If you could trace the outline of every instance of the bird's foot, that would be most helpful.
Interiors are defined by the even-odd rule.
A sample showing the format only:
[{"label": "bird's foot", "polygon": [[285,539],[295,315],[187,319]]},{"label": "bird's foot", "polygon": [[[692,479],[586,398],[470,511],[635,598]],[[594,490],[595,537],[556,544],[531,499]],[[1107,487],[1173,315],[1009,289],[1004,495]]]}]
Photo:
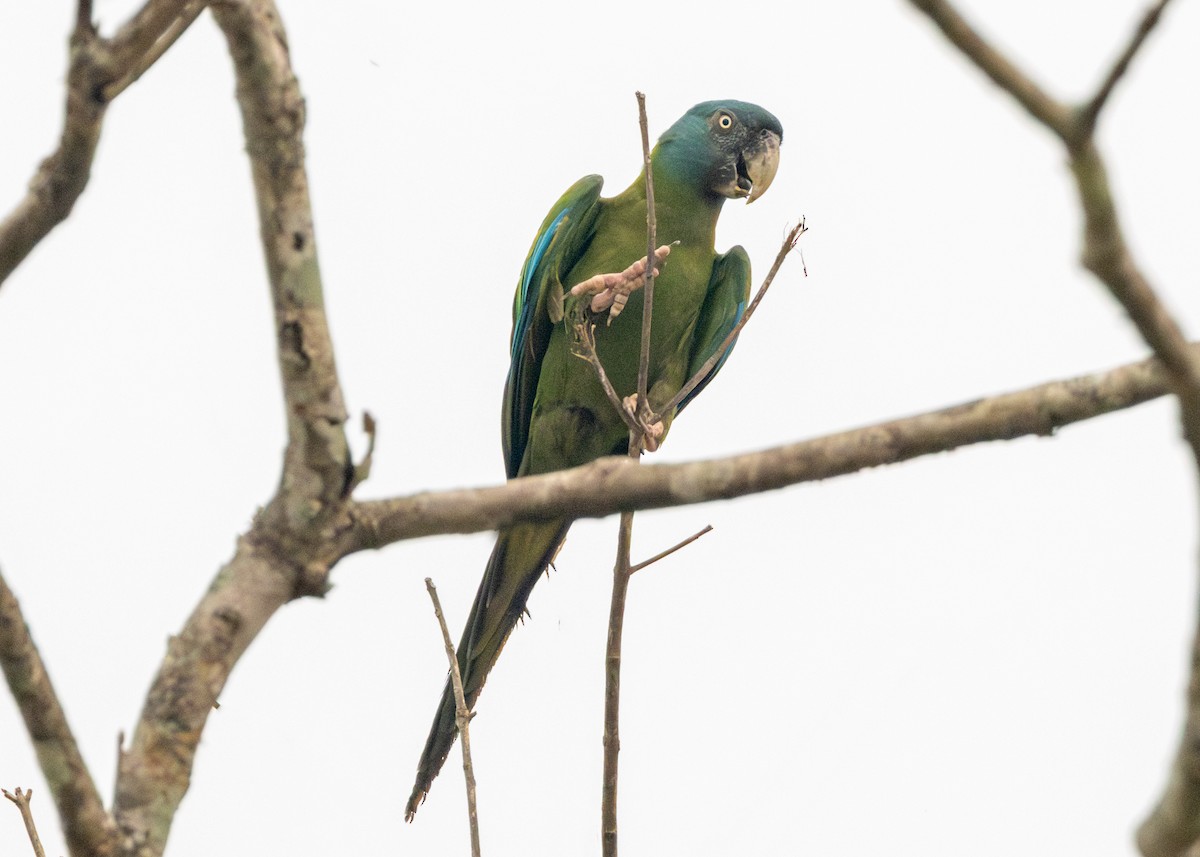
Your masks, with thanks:
[{"label": "bird's foot", "polygon": [[646,416],[639,414],[638,403],[638,396],[635,392],[621,401],[624,407],[641,429],[643,447],[646,451],[653,452],[657,451],[665,430],[661,419],[650,423]]},{"label": "bird's foot", "polygon": [[[574,286],[570,291],[573,296],[591,295],[590,308],[592,312],[598,313],[609,309],[609,324],[622,313],[630,294],[644,285],[647,257],[642,257],[620,273],[598,274]],[[664,245],[655,250],[653,276],[657,275],[663,261],[671,251],[671,245]]]}]

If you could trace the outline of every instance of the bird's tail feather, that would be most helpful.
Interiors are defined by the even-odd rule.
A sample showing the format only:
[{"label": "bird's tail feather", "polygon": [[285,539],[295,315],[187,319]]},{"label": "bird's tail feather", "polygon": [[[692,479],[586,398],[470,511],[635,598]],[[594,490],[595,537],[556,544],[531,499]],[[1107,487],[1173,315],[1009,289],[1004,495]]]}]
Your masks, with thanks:
[{"label": "bird's tail feather", "polygon": [[[472,708],[509,635],[523,612],[531,590],[552,559],[565,537],[569,524],[564,520],[516,525],[500,532],[471,610],[457,654],[468,709]],[[419,763],[414,787],[406,807],[406,820],[411,821],[446,759],[457,735],[453,689],[448,677],[434,721]]]}]

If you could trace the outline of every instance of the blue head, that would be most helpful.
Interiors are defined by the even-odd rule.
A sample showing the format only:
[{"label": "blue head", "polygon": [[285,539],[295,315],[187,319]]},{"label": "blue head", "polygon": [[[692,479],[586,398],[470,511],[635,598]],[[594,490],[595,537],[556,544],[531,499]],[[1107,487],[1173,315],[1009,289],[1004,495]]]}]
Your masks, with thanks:
[{"label": "blue head", "polygon": [[656,171],[663,169],[694,186],[703,195],[718,200],[722,198],[745,198],[751,203],[767,190],[778,168],[779,150],[783,134],[782,126],[775,116],[757,105],[734,100],[706,101],[693,107],[660,137],[655,155]]}]

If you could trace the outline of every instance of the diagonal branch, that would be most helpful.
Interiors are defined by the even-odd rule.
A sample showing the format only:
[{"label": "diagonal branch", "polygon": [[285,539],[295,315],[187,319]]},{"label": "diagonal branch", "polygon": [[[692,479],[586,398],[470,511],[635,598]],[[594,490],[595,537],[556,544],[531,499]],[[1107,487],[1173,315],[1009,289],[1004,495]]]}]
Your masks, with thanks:
[{"label": "diagonal branch", "polygon": [[[138,31],[138,41],[149,41],[138,50],[131,50],[127,70],[102,89],[102,97],[105,102],[110,102],[142,76],[177,40],[190,26],[206,7],[206,3],[201,0],[191,0],[182,9],[170,16],[165,16],[166,25],[162,26],[160,21],[156,27],[143,26]],[[148,40],[149,35],[154,36],[153,40]]]},{"label": "diagonal branch", "polygon": [[69,851],[76,855],[113,855],[117,853],[116,827],[106,811],[82,757],[61,705],[22,614],[18,601],[0,575],[0,664],[34,746],[42,770],[58,810]]},{"label": "diagonal branch", "polygon": [[803,217],[800,222],[789,230],[766,277],[754,297],[737,323],[714,352],[661,410],[661,414],[671,414],[679,405],[709,374],[726,355],[758,307],[788,255],[795,249],[800,238],[807,230]]},{"label": "diagonal branch", "polygon": [[619,511],[679,506],[764,492],[804,482],[821,480],[974,444],[1030,436],[1048,436],[1064,426],[1143,403],[1169,393],[1166,373],[1158,360],[1145,360],[1100,373],[1053,382],[936,411],[747,454],[683,464],[639,466],[617,455],[578,468],[514,480],[499,486],[428,493],[354,503],[355,528],[346,534],[338,550],[340,556],[413,538],[452,533],[468,533],[501,528],[520,521],[608,516]]},{"label": "diagonal branch", "polygon": [[1050,95],[994,47],[946,0],[909,0],[913,5],[927,16],[942,32],[946,38],[1002,89],[1006,91],[1039,122],[1049,128],[1065,140],[1072,118],[1070,111]]},{"label": "diagonal branch", "polygon": [[1080,108],[1076,117],[1077,132],[1080,136],[1090,138],[1093,134],[1098,117],[1116,86],[1126,73],[1133,59],[1149,35],[1157,25],[1169,0],[1159,0],[1154,5],[1147,9],[1125,48],[1111,68],[1095,94],[1087,103]]},{"label": "diagonal branch", "polygon": [[92,0],[79,0],[76,12],[76,24],[71,38],[64,125],[57,150],[42,162],[30,183],[26,195],[0,224],[0,285],[44,237],[68,216],[88,183],[107,105],[118,94],[147,70],[190,24],[205,6],[204,0],[195,0],[184,6],[177,0],[151,0],[111,39],[101,38],[92,25]]}]

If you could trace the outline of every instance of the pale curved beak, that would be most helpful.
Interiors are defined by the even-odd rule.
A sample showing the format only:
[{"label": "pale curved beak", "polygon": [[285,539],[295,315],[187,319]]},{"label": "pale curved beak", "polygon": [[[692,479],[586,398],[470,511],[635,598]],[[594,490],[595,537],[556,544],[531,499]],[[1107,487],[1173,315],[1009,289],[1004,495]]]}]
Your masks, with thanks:
[{"label": "pale curved beak", "polygon": [[773,131],[763,130],[757,139],[742,152],[746,173],[752,184],[747,200],[748,204],[753,202],[764,194],[770,186],[776,174],[779,163],[780,136]]}]

